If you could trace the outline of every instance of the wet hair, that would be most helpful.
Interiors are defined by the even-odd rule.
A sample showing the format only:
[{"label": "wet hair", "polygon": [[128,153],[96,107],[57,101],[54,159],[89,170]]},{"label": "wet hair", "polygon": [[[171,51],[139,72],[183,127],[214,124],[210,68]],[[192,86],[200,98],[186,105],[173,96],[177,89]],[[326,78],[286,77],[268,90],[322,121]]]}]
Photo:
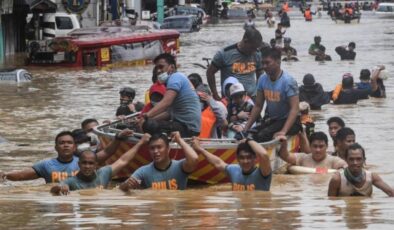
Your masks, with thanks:
[{"label": "wet hair", "polygon": [[353,77],[345,77],[347,78],[343,78],[342,81],[342,87],[345,89],[349,89],[353,88],[354,82]]},{"label": "wet hair", "polygon": [[89,150],[86,150],[82,152],[79,154],[79,162],[80,162],[84,159],[86,154],[90,153],[94,155],[95,156],[95,160],[97,163],[98,159],[97,156],[93,151]]},{"label": "wet hair", "polygon": [[275,48],[271,48],[267,49],[263,54],[262,52],[262,57],[263,59],[266,58],[270,57],[275,60],[281,60],[281,51],[279,49]]},{"label": "wet hair", "polygon": [[319,140],[324,141],[327,146],[328,144],[328,138],[326,134],[322,132],[316,132],[312,134],[311,135],[309,139],[310,143],[311,143],[316,140]]},{"label": "wet hair", "polygon": [[94,122],[98,124],[99,123],[96,119],[92,118],[90,118],[83,120],[81,123],[81,128],[84,129],[84,127],[90,123]]},{"label": "wet hair", "polygon": [[152,135],[150,139],[149,140],[148,144],[150,145],[151,143],[160,139],[164,141],[167,147],[169,146],[170,140],[167,135],[168,134],[162,133],[160,134],[156,134]]},{"label": "wet hair", "polygon": [[356,46],[355,42],[351,42],[347,45],[350,47],[356,48]]},{"label": "wet hair", "polygon": [[357,143],[353,143],[355,144],[350,145],[346,151],[345,152],[345,156],[344,154],[345,160],[347,160],[349,153],[352,150],[356,150],[360,149],[362,151],[363,159],[366,160],[365,151],[363,147],[359,144]]},{"label": "wet hair", "polygon": [[176,61],[174,56],[168,53],[163,53],[161,54],[156,57],[155,58],[153,62],[153,63],[157,63],[160,59],[164,59],[169,65],[174,65],[176,69]]},{"label": "wet hair", "polygon": [[332,117],[327,120],[327,125],[331,125],[330,124],[335,122],[336,123],[343,128],[344,126],[345,128],[345,122],[339,117]]},{"label": "wet hair", "polygon": [[236,151],[236,155],[239,156],[240,152],[243,151],[250,153],[254,156],[256,156],[256,154],[253,150],[248,143],[240,143],[237,148]]},{"label": "wet hair", "polygon": [[370,70],[366,69],[362,69],[360,72],[360,80],[370,80],[370,76],[371,74]]},{"label": "wet hair", "polygon": [[261,33],[256,29],[254,28],[247,28],[243,36],[243,40],[247,40],[250,43],[257,44],[261,44],[263,40]]},{"label": "wet hair", "polygon": [[59,138],[65,136],[71,136],[73,139],[74,142],[74,138],[72,132],[68,131],[64,131],[60,132],[60,133],[56,135],[55,140],[55,144],[57,144]]},{"label": "wet hair", "polygon": [[134,99],[136,94],[135,90],[133,88],[129,87],[122,87],[119,92],[120,95],[122,96],[126,96],[132,98],[130,99]]},{"label": "wet hair", "polygon": [[188,78],[190,82],[191,82],[194,87],[195,88],[196,88],[203,83],[203,81],[201,77],[198,73],[193,73],[189,75],[188,74]]},{"label": "wet hair", "polygon": [[82,129],[76,129],[71,132],[73,137],[76,144],[80,144],[82,143],[89,142],[91,141],[91,137],[87,135],[85,131]]},{"label": "wet hair", "polygon": [[347,136],[351,135],[355,135],[354,131],[350,128],[348,127],[344,127],[339,130],[338,131],[335,138],[337,141],[341,141],[345,140]]}]

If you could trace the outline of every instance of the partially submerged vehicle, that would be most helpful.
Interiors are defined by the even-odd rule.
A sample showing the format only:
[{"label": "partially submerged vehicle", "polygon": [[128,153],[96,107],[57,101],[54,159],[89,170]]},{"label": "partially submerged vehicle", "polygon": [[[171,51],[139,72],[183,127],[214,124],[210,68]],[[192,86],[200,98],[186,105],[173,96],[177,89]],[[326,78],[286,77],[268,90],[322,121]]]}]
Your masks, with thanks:
[{"label": "partially submerged vehicle", "polygon": [[52,39],[35,41],[30,42],[28,46],[28,63],[32,65],[47,66],[80,67],[92,66],[99,67],[108,66],[106,67],[143,65],[149,63],[158,55],[165,52],[175,55],[179,52],[179,32],[172,30],[155,30],[145,26],[130,26],[126,27],[120,26],[102,26],[104,27],[83,28],[75,30],[70,33],[65,37],[57,37]]},{"label": "partially submerged vehicle", "polygon": [[193,15],[175,15],[177,16],[173,16],[165,18],[160,28],[163,29],[172,29],[176,30],[181,33],[185,33],[198,32],[201,28],[199,23],[197,17]]},{"label": "partially submerged vehicle", "polygon": [[[238,144],[235,139],[201,139],[201,145],[210,152],[219,157],[227,163],[236,163],[236,149]],[[201,155],[200,155],[198,160],[199,162],[195,171],[189,175],[189,180],[210,184],[229,182],[228,178],[224,173],[217,170]],[[132,119],[138,116],[138,114],[128,115],[128,119],[99,126],[94,129],[95,133],[99,136],[101,143],[105,146],[109,144],[116,134],[126,127],[133,129],[133,124]],[[147,146],[143,146],[135,157],[122,172],[117,175],[118,178],[127,178],[138,168],[151,162],[152,160]],[[272,170],[275,172],[285,168],[286,164],[278,155],[277,151],[280,143],[274,140],[266,143],[261,143],[265,148],[270,158]],[[114,162],[137,143],[139,139],[143,134],[139,133],[135,133],[133,137],[128,138],[127,142],[123,142],[116,152],[105,164],[110,164]],[[171,143],[170,157],[177,160],[182,159],[185,157],[182,149],[177,144]],[[298,150],[300,142],[300,138],[297,136],[291,136],[288,141],[288,148],[290,152],[294,152]]]},{"label": "partially submerged vehicle", "polygon": [[386,18],[394,18],[394,1],[392,2],[385,2],[379,3],[377,10],[376,8],[376,13],[379,17]]},{"label": "partially submerged vehicle", "polygon": [[175,9],[175,14],[178,15],[192,15],[196,16],[199,23],[200,24],[206,24],[208,21],[210,17],[206,14],[204,10],[198,7],[190,6],[176,6]]},{"label": "partially submerged vehicle", "polygon": [[27,70],[23,69],[0,69],[0,82],[14,83],[18,83],[29,82],[32,80],[32,76]]}]

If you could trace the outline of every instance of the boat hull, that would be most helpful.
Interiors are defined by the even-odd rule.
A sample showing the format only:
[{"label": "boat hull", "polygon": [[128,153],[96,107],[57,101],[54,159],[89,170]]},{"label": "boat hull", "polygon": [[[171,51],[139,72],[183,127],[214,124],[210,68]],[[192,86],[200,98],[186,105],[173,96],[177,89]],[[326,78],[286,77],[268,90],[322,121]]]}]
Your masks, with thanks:
[{"label": "boat hull", "polygon": [[[217,170],[206,160],[204,156],[200,154],[198,160],[197,170],[190,174],[189,179],[191,180],[209,184],[213,184],[229,182],[228,178],[224,173]],[[201,143],[203,147],[229,164],[237,163],[236,154],[237,143],[231,142],[226,143],[218,140],[213,141],[205,141]],[[151,162],[152,160],[147,146],[143,146],[135,157],[117,176],[119,178],[127,178],[138,168]],[[270,158],[272,170],[277,171],[287,164],[281,160],[277,154],[279,143],[275,141],[268,143],[261,143],[267,151]],[[135,141],[126,141],[121,143],[116,153],[106,161],[106,164],[111,164],[121,157],[124,153],[135,145]],[[171,144],[170,157],[172,159],[178,160],[184,158],[184,152],[175,144]],[[288,145],[289,152],[294,152],[298,150],[300,137],[294,136],[289,138]],[[107,146],[114,138],[114,134],[107,134],[103,132],[97,132],[103,146]]]}]

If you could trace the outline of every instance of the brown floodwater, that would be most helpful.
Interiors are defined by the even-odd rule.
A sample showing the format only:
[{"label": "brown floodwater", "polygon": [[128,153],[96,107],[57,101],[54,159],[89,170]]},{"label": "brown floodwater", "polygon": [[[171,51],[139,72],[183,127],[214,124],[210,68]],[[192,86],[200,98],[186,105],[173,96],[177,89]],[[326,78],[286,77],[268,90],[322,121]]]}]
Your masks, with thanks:
[{"label": "brown floodwater", "polygon": [[[7,182],[0,184],[0,229],[42,229],[46,228],[79,229],[136,228],[140,229],[201,228],[246,229],[252,228],[271,229],[309,229],[313,228],[340,229],[393,229],[394,201],[379,190],[375,190],[372,198],[346,198],[330,199],[326,197],[329,175],[274,175],[270,192],[231,192],[229,185],[195,187],[185,191],[135,191],[125,195],[116,189],[102,191],[92,190],[73,192],[68,196],[54,197],[49,194],[49,187],[42,179],[25,182]],[[152,66],[106,70],[90,69],[70,69],[26,67],[35,76],[31,83],[22,85],[0,84],[0,136],[9,141],[0,145],[0,171],[6,171],[23,169],[42,159],[55,156],[53,138],[60,131],[78,128],[83,119],[93,117],[101,121],[113,118],[118,102],[118,89],[128,84],[137,90],[137,98],[142,100],[144,92],[149,86]],[[291,12],[292,26],[284,35],[292,38],[292,45],[298,50],[300,62],[283,63],[282,68],[289,72],[301,83],[305,73],[312,73],[326,90],[331,90],[341,79],[342,73],[351,72],[357,81],[360,70],[384,63],[389,71],[394,72],[394,19],[378,19],[373,13],[364,13],[360,24],[344,25],[333,22],[326,15],[309,23],[304,22],[298,12]],[[332,116],[341,116],[356,133],[356,140],[365,147],[368,163],[373,171],[379,173],[388,184],[394,185],[393,158],[392,153],[394,137],[394,81],[392,77],[385,82],[388,98],[359,101],[358,105],[344,106],[326,105],[322,111],[312,112],[316,122],[316,130],[327,132],[326,120]],[[181,52],[178,59],[180,71],[189,74],[195,71],[205,77],[203,69],[196,67],[192,63],[203,63],[202,57],[211,57],[219,48],[236,42],[241,39],[243,22],[230,21],[225,23],[203,27],[200,33],[181,35]],[[317,63],[306,53],[314,35],[320,35],[329,55],[333,58],[333,62]],[[337,45],[345,45],[350,41],[356,42],[357,61],[340,61],[334,50]],[[274,37],[274,29],[269,27],[259,18],[256,24],[267,42]],[[3,67],[22,66],[21,55],[7,59]]]}]

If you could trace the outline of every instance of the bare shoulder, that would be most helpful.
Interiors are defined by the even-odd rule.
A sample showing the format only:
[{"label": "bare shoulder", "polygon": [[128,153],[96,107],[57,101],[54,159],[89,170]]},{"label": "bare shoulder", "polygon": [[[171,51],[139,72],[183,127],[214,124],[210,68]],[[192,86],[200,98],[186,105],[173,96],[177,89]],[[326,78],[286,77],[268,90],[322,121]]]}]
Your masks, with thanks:
[{"label": "bare shoulder", "polygon": [[335,182],[340,183],[341,181],[341,179],[340,172],[335,172],[332,176],[330,182]]}]

